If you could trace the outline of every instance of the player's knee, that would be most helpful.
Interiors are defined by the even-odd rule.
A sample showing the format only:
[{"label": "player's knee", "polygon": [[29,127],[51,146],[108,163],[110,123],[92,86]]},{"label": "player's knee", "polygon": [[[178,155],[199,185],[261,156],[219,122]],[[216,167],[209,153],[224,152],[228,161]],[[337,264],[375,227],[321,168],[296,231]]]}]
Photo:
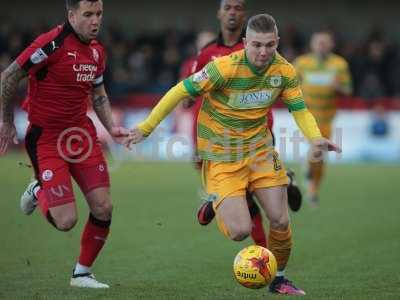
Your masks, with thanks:
[{"label": "player's knee", "polygon": [[282,231],[284,231],[288,229],[289,225],[289,219],[286,217],[281,217],[270,221],[270,225],[271,229]]},{"label": "player's knee", "polygon": [[76,225],[77,221],[77,220],[76,216],[66,216],[54,220],[55,224],[57,229],[61,231],[69,231]]},{"label": "player's knee", "polygon": [[92,213],[95,217],[99,219],[106,220],[111,219],[112,215],[113,207],[111,202],[109,201],[102,201],[104,202],[99,203],[95,206],[92,209]]},{"label": "player's knee", "polygon": [[245,239],[250,235],[251,231],[251,224],[249,225],[238,225],[232,226],[229,230],[229,236],[232,240],[237,241],[241,241]]}]

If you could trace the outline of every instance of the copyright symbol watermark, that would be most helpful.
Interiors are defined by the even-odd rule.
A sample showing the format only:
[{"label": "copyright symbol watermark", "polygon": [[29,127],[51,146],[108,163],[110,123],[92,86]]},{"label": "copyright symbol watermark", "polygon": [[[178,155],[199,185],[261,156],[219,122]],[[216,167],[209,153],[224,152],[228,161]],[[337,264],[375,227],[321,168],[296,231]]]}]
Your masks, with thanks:
[{"label": "copyright symbol watermark", "polygon": [[85,161],[89,157],[92,152],[93,148],[93,142],[92,138],[88,132],[82,128],[76,127],[72,127],[62,131],[57,140],[57,150],[60,156],[66,161],[70,163],[79,163]]}]

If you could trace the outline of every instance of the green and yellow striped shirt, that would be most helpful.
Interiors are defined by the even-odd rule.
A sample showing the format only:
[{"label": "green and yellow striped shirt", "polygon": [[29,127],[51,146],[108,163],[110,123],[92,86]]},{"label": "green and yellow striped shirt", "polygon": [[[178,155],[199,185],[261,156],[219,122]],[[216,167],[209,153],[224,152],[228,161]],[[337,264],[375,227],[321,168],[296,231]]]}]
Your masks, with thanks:
[{"label": "green and yellow striped shirt", "polygon": [[266,114],[276,100],[282,99],[290,111],[298,111],[306,109],[296,72],[293,66],[278,53],[274,55],[269,66],[263,71],[256,70],[248,61],[244,50],[240,50],[229,55],[218,58],[207,65],[200,71],[183,81],[184,86],[191,96],[203,95],[203,104],[198,117],[198,153],[203,160],[226,161],[234,161],[239,160],[272,146],[272,135],[266,127]]}]

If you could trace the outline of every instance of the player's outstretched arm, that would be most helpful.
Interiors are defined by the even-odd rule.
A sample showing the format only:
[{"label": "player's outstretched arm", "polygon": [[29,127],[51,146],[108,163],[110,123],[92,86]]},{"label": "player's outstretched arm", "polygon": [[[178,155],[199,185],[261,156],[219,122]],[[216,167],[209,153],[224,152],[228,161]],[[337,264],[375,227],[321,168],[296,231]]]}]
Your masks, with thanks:
[{"label": "player's outstretched arm", "polygon": [[181,82],[169,90],[154,108],[146,119],[135,128],[131,130],[132,139],[131,143],[135,144],[140,142],[146,137],[152,133],[152,132],[165,117],[177,106],[179,102],[185,99],[190,96],[189,92],[185,89],[183,82]]},{"label": "player's outstretched arm", "polygon": [[302,132],[305,137],[310,141],[312,148],[312,155],[316,157],[321,156],[323,152],[330,151],[334,151],[338,153],[342,153],[342,149],[339,146],[327,139],[322,136],[315,119],[313,115],[306,109],[303,109],[298,111],[293,111],[292,114],[298,126]]},{"label": "player's outstretched arm", "polygon": [[4,155],[8,148],[8,145],[12,142],[18,144],[15,125],[14,124],[14,116],[13,105],[12,101],[16,93],[19,83],[22,79],[28,75],[23,69],[21,69],[17,62],[14,61],[8,68],[1,73],[0,90],[0,106],[1,110],[0,135],[0,155]]},{"label": "player's outstretched arm", "polygon": [[121,127],[115,125],[112,118],[112,114],[110,102],[107,94],[105,90],[104,85],[101,85],[93,90],[93,98],[92,100],[93,104],[93,108],[96,114],[103,125],[116,143],[123,145],[129,148],[130,140],[130,132],[128,129]]}]

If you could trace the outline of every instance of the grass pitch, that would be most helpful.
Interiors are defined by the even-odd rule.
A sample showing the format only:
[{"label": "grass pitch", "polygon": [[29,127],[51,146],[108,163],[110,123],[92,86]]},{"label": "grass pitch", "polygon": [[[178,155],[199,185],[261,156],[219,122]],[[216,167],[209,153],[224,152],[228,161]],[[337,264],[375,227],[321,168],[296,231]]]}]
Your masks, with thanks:
[{"label": "grass pitch", "polygon": [[[26,159],[19,153],[0,158],[0,207],[2,214],[0,221],[1,235],[0,258],[0,299],[282,299],[282,297],[270,295],[264,290],[247,290],[234,281],[232,273],[232,262],[237,251],[249,244],[250,240],[239,243],[230,242],[219,233],[215,224],[205,227],[198,226],[195,215],[200,202],[198,198],[198,176],[189,163],[125,163],[112,173],[112,194],[114,205],[114,214],[111,236],[93,269],[98,279],[112,285],[109,290],[93,290],[73,289],[68,286],[70,274],[78,254],[80,234],[87,217],[87,208],[79,189],[75,187],[79,209],[80,222],[73,231],[66,233],[58,232],[46,223],[38,211],[28,218],[20,213],[18,200],[30,176],[30,170],[17,167],[17,161]],[[315,210],[304,205],[300,212],[292,215],[294,238],[294,248],[287,272],[288,277],[307,292],[307,299],[400,299],[400,200],[399,167],[378,165],[341,165],[329,167],[326,180],[323,185],[321,207]]]}]

